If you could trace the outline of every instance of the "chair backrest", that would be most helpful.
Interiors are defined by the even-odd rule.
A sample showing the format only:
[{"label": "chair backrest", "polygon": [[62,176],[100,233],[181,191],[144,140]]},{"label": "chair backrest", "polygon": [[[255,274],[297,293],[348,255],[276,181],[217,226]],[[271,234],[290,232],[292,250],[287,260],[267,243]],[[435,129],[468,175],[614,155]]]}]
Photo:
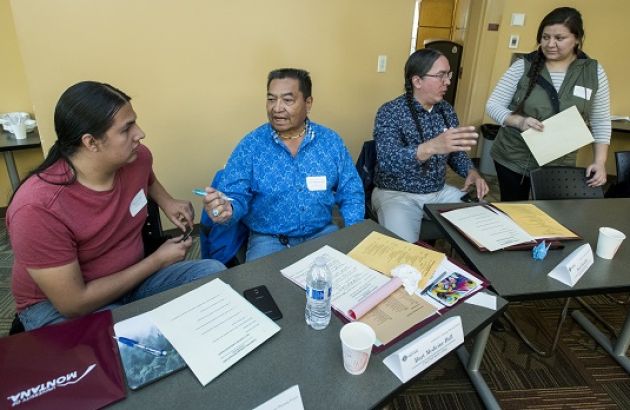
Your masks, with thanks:
[{"label": "chair backrest", "polygon": [[147,218],[143,227],[142,232],[145,256],[149,255],[159,248],[168,238],[163,232],[161,222],[159,206],[150,198],[148,198],[147,209]]},{"label": "chair backrest", "polygon": [[[242,221],[229,225],[215,224],[207,214],[205,210],[202,210],[200,225],[200,238],[201,258],[206,259],[215,259],[227,265],[233,265],[237,262],[234,259],[245,244],[249,236],[249,229]],[[216,187],[220,184],[224,170],[220,169],[214,176],[211,186]]]},{"label": "chair backrest", "polygon": [[360,153],[356,163],[356,169],[362,181],[365,194],[365,219],[370,219],[377,220],[371,208],[371,197],[374,186],[374,179],[376,163],[377,163],[376,146],[374,140],[369,140],[364,142]]},{"label": "chair backrest", "polygon": [[532,199],[537,200],[570,199],[604,198],[602,187],[589,187],[586,183],[586,168],[576,167],[552,166],[547,166],[530,171]]},{"label": "chair backrest", "polygon": [[617,182],[618,184],[630,180],[630,151],[616,151],[615,154],[616,164]]}]

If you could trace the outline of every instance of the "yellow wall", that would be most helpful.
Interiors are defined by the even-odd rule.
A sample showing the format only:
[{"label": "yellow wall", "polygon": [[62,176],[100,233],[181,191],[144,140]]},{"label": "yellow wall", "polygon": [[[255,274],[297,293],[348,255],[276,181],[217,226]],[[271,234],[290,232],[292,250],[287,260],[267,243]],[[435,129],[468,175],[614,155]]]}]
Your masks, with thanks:
[{"label": "yellow wall", "polygon": [[[33,113],[33,109],[29,95],[21,57],[18,46],[9,0],[0,0],[0,49],[2,53],[2,63],[0,63],[0,113],[19,111]],[[19,175],[25,175],[43,159],[42,149],[34,148],[15,152],[14,156]],[[0,165],[0,207],[6,205],[12,192],[5,165]]]},{"label": "yellow wall", "polygon": [[[191,193],[191,188],[206,185],[244,134],[266,120],[265,108],[266,74],[272,69],[287,66],[301,67],[310,71],[314,82],[312,119],[332,127],[342,135],[353,154],[357,155],[362,141],[371,137],[375,112],[382,103],[403,92],[403,68],[408,52],[414,1],[346,0],[305,1],[301,0],[232,1],[204,0],[111,0],[107,1],[47,0],[13,0],[12,5],[18,41],[44,145],[47,149],[54,141],[52,116],[54,105],[61,92],[75,82],[87,79],[109,82],[131,95],[140,123],[147,135],[145,142],[154,153],[156,174],[173,195],[200,203]],[[387,73],[376,73],[377,58],[381,53],[388,56]]]},{"label": "yellow wall", "polygon": [[[487,95],[489,95],[497,81],[509,65],[512,52],[532,52],[536,46],[536,34],[539,23],[546,14],[556,7],[569,6],[577,8],[583,16],[586,36],[583,50],[602,64],[608,76],[611,95],[611,110],[612,114],[630,115],[630,83],[627,79],[627,73],[624,73],[630,65],[630,55],[627,51],[630,37],[630,25],[627,20],[630,15],[630,2],[621,0],[569,0],[505,0],[498,38],[498,44],[494,58],[491,85]],[[615,150],[630,149],[630,134],[614,135],[607,165],[608,173],[614,174],[615,163],[612,154]],[[525,24],[522,28],[510,26],[511,13],[526,13]],[[511,34],[520,35],[520,42],[517,50],[507,48]],[[592,159],[589,149],[580,152],[578,163],[583,166]],[[477,102],[485,105],[485,100]]]}]

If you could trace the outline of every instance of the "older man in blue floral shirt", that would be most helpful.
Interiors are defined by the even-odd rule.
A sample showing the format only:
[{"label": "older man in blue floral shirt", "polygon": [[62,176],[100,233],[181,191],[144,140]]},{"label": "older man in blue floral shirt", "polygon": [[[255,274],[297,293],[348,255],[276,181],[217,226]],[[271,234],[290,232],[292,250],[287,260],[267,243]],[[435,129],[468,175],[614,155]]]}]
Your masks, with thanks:
[{"label": "older man in blue floral shirt", "polygon": [[295,69],[280,69],[269,73],[267,88],[267,111],[269,122],[259,127],[244,137],[233,152],[226,165],[221,185],[215,188],[208,188],[204,203],[205,210],[214,222],[228,224],[241,220],[250,228],[250,235],[246,259],[253,260],[337,230],[332,221],[332,208],[336,203],[347,227],[364,219],[364,198],[363,187],[351,157],[343,142],[336,132],[309,120],[307,116],[312,105],[310,76],[306,71]]}]

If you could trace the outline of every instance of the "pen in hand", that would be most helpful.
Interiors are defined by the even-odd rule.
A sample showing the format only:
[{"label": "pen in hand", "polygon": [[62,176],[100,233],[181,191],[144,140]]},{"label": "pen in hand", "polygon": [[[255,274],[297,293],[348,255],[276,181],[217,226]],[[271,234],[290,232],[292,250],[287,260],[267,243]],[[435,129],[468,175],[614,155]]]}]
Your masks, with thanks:
[{"label": "pen in hand", "polygon": [[[208,194],[207,193],[204,189],[200,188],[196,188],[192,190],[193,194],[204,197]],[[219,192],[221,198],[225,200],[230,202],[234,201],[234,199],[225,195],[224,193]]]},{"label": "pen in hand", "polygon": [[167,356],[168,352],[164,350],[158,350],[139,343],[140,342],[124,337],[113,336],[114,338],[121,343],[131,347],[135,347],[153,355],[157,357]]}]

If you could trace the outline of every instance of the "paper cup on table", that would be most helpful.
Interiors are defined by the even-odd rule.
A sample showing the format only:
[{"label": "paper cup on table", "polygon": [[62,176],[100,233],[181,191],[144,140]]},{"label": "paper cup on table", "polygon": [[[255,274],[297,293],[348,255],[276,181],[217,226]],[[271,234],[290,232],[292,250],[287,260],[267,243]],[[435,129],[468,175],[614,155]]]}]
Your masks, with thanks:
[{"label": "paper cup on table", "polygon": [[612,259],[620,246],[622,242],[626,237],[623,233],[615,229],[608,227],[600,227],[599,230],[599,234],[597,243],[596,254],[600,257],[606,259]]},{"label": "paper cup on table", "polygon": [[342,344],[342,348],[344,368],[351,374],[355,375],[359,375],[363,373],[367,367],[373,345],[375,341],[376,337],[374,330],[368,325],[360,322],[353,322],[344,325],[340,332],[340,336]]},{"label": "paper cup on table", "polygon": [[12,125],[13,132],[15,136],[15,138],[19,140],[26,139],[26,123],[22,121],[19,122]]}]

